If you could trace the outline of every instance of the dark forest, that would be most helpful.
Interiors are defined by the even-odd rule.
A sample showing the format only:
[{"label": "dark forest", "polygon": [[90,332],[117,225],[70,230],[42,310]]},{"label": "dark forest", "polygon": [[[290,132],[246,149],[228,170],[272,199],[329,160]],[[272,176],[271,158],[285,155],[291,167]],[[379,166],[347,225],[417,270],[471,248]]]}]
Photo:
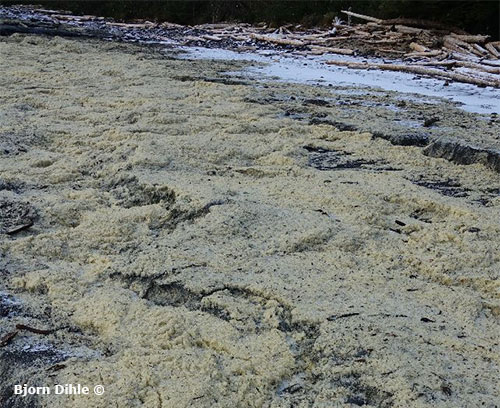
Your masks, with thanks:
[{"label": "dark forest", "polygon": [[[147,19],[155,21],[167,21],[184,24],[197,24],[210,22],[235,21],[254,23],[263,22],[276,26],[289,23],[300,24],[304,26],[329,26],[335,16],[345,18],[338,13],[343,8],[381,18],[393,18],[402,17],[427,19],[456,26],[472,33],[480,33],[491,34],[495,39],[499,37],[500,1],[458,1],[440,0],[436,1],[390,0],[353,1],[343,0],[305,1],[261,0],[244,1],[235,0],[205,1],[184,1],[158,0],[149,1],[39,1],[44,7],[61,8],[77,13],[100,15],[121,20]],[[0,3],[5,5],[34,3],[19,1],[0,1]]]}]

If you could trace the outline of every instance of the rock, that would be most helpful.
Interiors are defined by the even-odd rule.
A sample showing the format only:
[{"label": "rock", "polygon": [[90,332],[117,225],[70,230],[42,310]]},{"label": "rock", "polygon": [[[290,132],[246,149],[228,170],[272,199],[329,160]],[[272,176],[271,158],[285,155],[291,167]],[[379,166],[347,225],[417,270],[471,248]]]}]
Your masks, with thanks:
[{"label": "rock", "polygon": [[392,145],[411,146],[418,146],[422,147],[428,145],[429,141],[429,136],[426,134],[417,133],[398,135],[389,135],[379,132],[373,132],[373,138],[381,138],[390,141]]},{"label": "rock", "polygon": [[491,169],[500,172],[500,151],[491,149],[487,149],[474,146],[452,139],[442,138],[432,142],[431,144],[424,149],[423,153],[430,157],[435,157],[444,158],[455,163],[467,165],[469,164],[480,163]]}]

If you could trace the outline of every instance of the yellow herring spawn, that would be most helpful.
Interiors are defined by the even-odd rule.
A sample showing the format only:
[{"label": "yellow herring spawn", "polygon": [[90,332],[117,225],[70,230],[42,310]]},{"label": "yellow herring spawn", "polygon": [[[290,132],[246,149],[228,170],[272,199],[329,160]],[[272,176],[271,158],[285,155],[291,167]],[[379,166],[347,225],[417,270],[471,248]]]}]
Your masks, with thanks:
[{"label": "yellow herring spawn", "polygon": [[[2,390],[18,383],[104,385],[104,395],[40,395],[25,406],[86,408],[131,407],[171,408],[190,407],[495,407],[500,399],[499,341],[500,199],[500,175],[479,164],[464,166],[423,155],[420,147],[394,145],[367,132],[338,130],[327,124],[315,124],[286,115],[273,103],[255,103],[256,92],[263,102],[284,94],[298,98],[325,96],[331,89],[282,83],[226,83],[214,80],[223,72],[239,70],[245,63],[176,59],[152,49],[129,45],[14,35],[0,40],[0,143],[0,202],[19,218],[1,225],[1,302],[7,302],[6,292],[17,302],[2,323],[2,336],[18,323],[56,330],[47,336],[24,331],[0,352],[7,375],[0,380]],[[34,225],[15,233],[6,233],[22,223],[29,205]],[[326,109],[313,105],[311,113]]]}]

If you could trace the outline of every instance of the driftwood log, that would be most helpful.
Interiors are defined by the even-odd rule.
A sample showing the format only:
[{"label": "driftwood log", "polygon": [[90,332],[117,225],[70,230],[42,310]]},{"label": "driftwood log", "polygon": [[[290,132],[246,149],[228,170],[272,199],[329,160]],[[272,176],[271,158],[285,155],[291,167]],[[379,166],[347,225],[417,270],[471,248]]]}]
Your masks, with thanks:
[{"label": "driftwood log", "polygon": [[433,21],[419,19],[401,18],[397,18],[395,19],[389,19],[380,21],[380,24],[388,26],[402,25],[409,26],[416,28],[425,29],[436,30],[440,30],[457,33],[458,34],[467,34],[466,32],[456,27]]},{"label": "driftwood log", "polygon": [[332,53],[344,55],[353,55],[354,53],[355,52],[351,49],[339,48],[330,47],[316,46],[311,46],[310,49],[319,53]]},{"label": "driftwood log", "polygon": [[292,39],[273,37],[265,35],[253,34],[251,34],[250,37],[256,40],[266,42],[273,43],[281,45],[302,46],[304,45],[304,42],[302,41]]},{"label": "driftwood log", "polygon": [[444,66],[449,68],[456,67],[461,67],[468,68],[485,72],[492,74],[500,74],[500,66],[495,67],[467,61],[447,60],[442,61],[427,61],[415,63],[415,65],[430,66]]},{"label": "driftwood log", "polygon": [[487,41],[490,37],[491,36],[483,35],[462,35],[452,32],[450,35],[462,41],[469,43],[483,43]]},{"label": "driftwood log", "polygon": [[412,50],[423,53],[428,51],[430,50],[426,47],[414,42],[413,42],[409,44],[409,46]]},{"label": "driftwood log", "polygon": [[454,72],[443,71],[438,69],[415,65],[390,64],[376,63],[363,63],[344,61],[326,61],[326,64],[331,65],[342,66],[355,69],[375,69],[393,71],[404,72],[435,77],[440,77],[445,78],[459,82],[472,84],[480,86],[489,86],[497,88],[500,88],[500,80],[485,79]]},{"label": "driftwood log", "polygon": [[500,58],[500,52],[491,44],[485,44],[485,48],[496,58]]},{"label": "driftwood log", "polygon": [[349,16],[355,17],[366,21],[378,23],[379,24],[383,22],[383,20],[369,16],[361,14],[356,13],[349,11],[342,10],[341,12]]}]

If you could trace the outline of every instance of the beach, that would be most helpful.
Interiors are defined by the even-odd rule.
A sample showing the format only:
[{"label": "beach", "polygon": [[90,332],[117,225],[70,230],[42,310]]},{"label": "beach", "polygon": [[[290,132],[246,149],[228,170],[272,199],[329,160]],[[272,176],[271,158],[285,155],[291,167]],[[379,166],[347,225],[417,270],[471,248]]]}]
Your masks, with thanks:
[{"label": "beach", "polygon": [[[484,151],[467,164],[427,146],[428,142],[452,139],[498,152],[500,123],[495,115],[466,112],[451,102],[400,101],[396,92],[353,95],[357,103],[347,109],[345,89],[272,80],[258,81],[225,73],[240,72],[251,63],[243,61],[180,58],[178,51],[138,45],[15,34],[1,39],[0,162],[1,257],[0,310],[3,337],[20,325],[51,331],[45,334],[21,329],[0,351],[0,396],[8,407],[457,407],[498,406],[499,351],[500,175]],[[58,384],[103,385],[104,395],[13,395],[14,383],[53,387]],[[436,125],[426,124],[426,140],[410,126],[437,117]],[[408,109],[408,123],[393,124],[404,114],[385,105]]]}]

